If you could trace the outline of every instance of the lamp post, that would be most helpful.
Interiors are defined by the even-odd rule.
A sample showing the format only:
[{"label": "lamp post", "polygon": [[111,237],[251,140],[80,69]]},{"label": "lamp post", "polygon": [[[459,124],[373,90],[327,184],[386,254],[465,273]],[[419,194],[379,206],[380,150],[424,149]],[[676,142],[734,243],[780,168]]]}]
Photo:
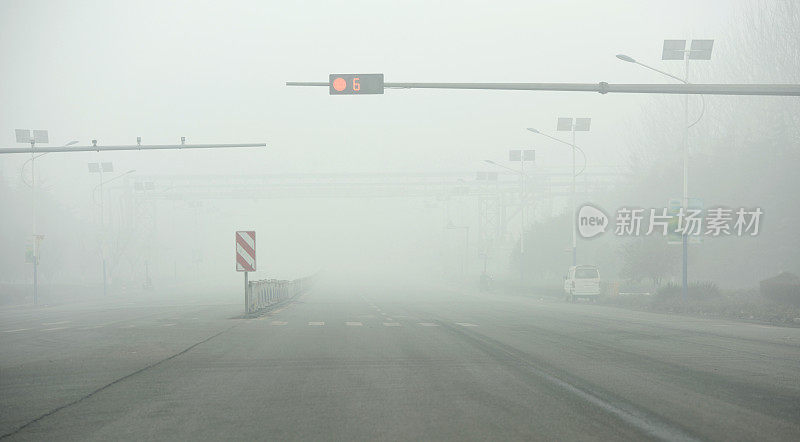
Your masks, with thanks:
[{"label": "lamp post", "polygon": [[[662,51],[662,60],[684,60],[684,79],[642,63],[629,56],[618,53],[617,58],[623,61],[636,64],[689,85],[689,60],[710,60],[712,52],[714,40],[692,40],[688,51],[686,47],[686,40],[664,40]],[[695,125],[702,117],[702,113],[694,123],[689,124],[689,95],[685,94],[684,99],[683,162],[683,187],[682,210],[685,215],[688,210],[688,134],[689,128]],[[682,297],[685,302],[688,297],[688,233],[685,228],[681,233],[682,239]],[[703,110],[705,105],[703,100]]]},{"label": "lamp post", "polygon": [[[520,203],[521,225],[520,248],[520,254],[524,253],[524,227],[525,223],[524,214],[524,200],[525,198],[524,193],[525,187],[524,182],[526,175],[523,171],[514,169],[498,163],[494,161],[488,159],[483,162],[506,169],[520,176]],[[524,165],[524,160],[520,162]]]},{"label": "lamp post", "polygon": [[38,249],[40,237],[37,233],[36,188],[35,187],[35,148],[37,143],[44,144],[49,143],[49,135],[47,130],[15,129],[16,143],[29,143],[30,147],[31,157],[29,161],[32,163],[31,176],[32,229],[32,250],[31,257],[33,268],[33,299],[34,305],[38,304]]},{"label": "lamp post", "polygon": [[113,172],[113,163],[109,162],[100,162],[96,163],[88,163],[88,169],[90,173],[98,173],[100,178],[100,183],[92,189],[92,196],[99,187],[100,200],[99,237],[99,242],[102,265],[103,295],[107,296],[107,283],[106,260],[104,245],[104,208],[103,185],[135,172],[135,170],[130,170],[105,181],[103,181],[103,173]]},{"label": "lamp post", "polygon": [[[30,184],[31,190],[32,216],[32,237],[33,241],[32,248],[33,282],[33,299],[34,305],[38,304],[38,278],[39,244],[43,236],[37,233],[37,219],[35,169],[35,160],[47,154],[36,155],[36,144],[49,144],[49,134],[47,130],[15,129],[16,143],[29,143],[31,147],[31,158],[24,162],[20,170],[21,176],[24,183],[25,177],[24,169],[27,163],[31,162],[31,180]],[[77,143],[77,141],[71,141],[60,147],[67,147]]]},{"label": "lamp post", "polygon": [[490,160],[483,160],[487,163],[512,171],[520,176],[520,194],[519,198],[520,202],[520,249],[520,280],[524,282],[524,264],[523,266],[525,227],[525,177],[527,176],[524,171],[524,165],[525,161],[535,161],[535,150],[529,149],[523,150],[515,149],[509,151],[509,161],[520,161],[520,170],[511,168]]},{"label": "lamp post", "polygon": [[[576,134],[577,131],[590,131],[591,118],[583,118],[559,117],[557,123],[557,131],[570,131],[572,134],[572,142],[570,143],[551,136],[532,128],[526,128],[532,132],[544,136],[572,147],[572,172],[571,195],[572,227],[572,266],[577,265],[577,229],[576,196],[576,177],[585,170],[587,162],[585,152],[575,144]],[[584,159],[584,166],[580,173],[576,173],[576,151],[580,151]]]},{"label": "lamp post", "polygon": [[[25,166],[30,162],[32,166],[31,178],[34,179],[33,173],[33,169],[35,161],[36,160],[53,152],[47,152],[36,155],[32,152],[32,156],[27,160],[23,163],[20,169],[20,173],[24,182],[25,172]],[[78,140],[74,140],[62,145],[61,147],[68,147],[78,143]],[[32,187],[32,184],[25,182],[26,185]]]}]

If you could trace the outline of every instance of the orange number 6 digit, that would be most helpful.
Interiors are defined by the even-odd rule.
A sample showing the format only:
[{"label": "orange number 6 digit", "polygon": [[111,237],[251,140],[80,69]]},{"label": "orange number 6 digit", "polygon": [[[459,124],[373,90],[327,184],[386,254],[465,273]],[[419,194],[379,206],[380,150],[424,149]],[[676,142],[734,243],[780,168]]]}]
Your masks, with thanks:
[{"label": "orange number 6 digit", "polygon": [[360,85],[359,81],[360,79],[359,77],[355,77],[353,80],[353,90],[356,91],[360,91]]}]

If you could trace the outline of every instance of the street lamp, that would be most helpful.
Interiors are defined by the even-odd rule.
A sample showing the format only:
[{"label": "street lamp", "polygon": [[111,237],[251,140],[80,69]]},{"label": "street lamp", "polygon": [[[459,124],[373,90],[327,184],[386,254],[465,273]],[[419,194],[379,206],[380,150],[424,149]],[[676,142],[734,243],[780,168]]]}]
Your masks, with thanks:
[{"label": "street lamp", "polygon": [[31,159],[32,165],[31,178],[32,176],[31,185],[32,191],[31,195],[32,207],[32,241],[33,239],[32,250],[33,278],[33,301],[35,305],[38,304],[38,248],[41,237],[37,233],[35,178],[35,147],[36,143],[45,144],[49,143],[49,135],[47,130],[15,129],[16,143],[29,143],[31,147]]},{"label": "street lamp", "polygon": [[[520,176],[520,203],[521,225],[520,248],[520,254],[524,254],[524,242],[525,214],[524,208],[525,194],[524,196],[525,186],[524,181],[526,177],[532,178],[523,171],[512,168],[487,159],[483,162],[511,171]],[[533,161],[534,150],[527,150],[524,152],[532,152],[520,157],[525,159],[519,159],[520,163],[524,165],[524,161]]]},{"label": "street lamp", "polygon": [[579,176],[585,171],[587,165],[587,158],[583,149],[579,146],[552,136],[548,134],[541,132],[534,128],[526,128],[528,131],[544,136],[553,140],[571,147],[575,149],[580,152],[583,158],[583,168],[574,175]]},{"label": "street lamp", "polygon": [[100,199],[100,226],[99,230],[100,238],[100,249],[102,264],[103,290],[103,295],[107,296],[107,284],[106,261],[104,246],[104,208],[103,185],[135,172],[135,170],[131,170],[103,182],[103,173],[113,172],[113,162],[99,162],[95,163],[87,163],[88,169],[90,173],[98,173],[100,178],[100,183],[92,189],[92,197],[94,193],[99,187]]},{"label": "street lamp", "polygon": [[[23,163],[20,169],[21,176],[23,177],[23,181],[27,186],[32,187],[32,185],[24,181],[25,171],[24,172],[25,167],[28,163],[32,163],[32,170],[34,166],[35,160],[47,155],[53,152],[46,152],[38,155],[33,156],[27,160]],[[59,147],[68,147],[78,143],[80,141],[74,140],[71,141]],[[32,175],[32,180],[34,178]],[[33,176],[33,170],[32,171]]]},{"label": "street lamp", "polygon": [[[712,52],[714,40],[705,39],[701,40],[692,40],[688,51],[686,47],[686,40],[664,40],[662,51],[662,60],[684,60],[684,79],[642,63],[624,54],[618,54],[617,58],[623,61],[636,64],[687,84],[689,84],[689,60],[710,60]],[[705,108],[705,102],[701,94],[702,110],[700,115],[694,123],[689,123],[689,97],[687,93],[684,97],[684,122],[683,145],[683,199],[682,210],[684,214],[688,211],[688,134],[689,128],[698,123],[703,115]],[[685,228],[682,234],[682,295],[684,302],[688,297],[688,236]]]},{"label": "street lamp", "polygon": [[[557,121],[557,131],[568,131],[572,133],[572,142],[570,143],[543,133],[533,128],[526,128],[532,132],[544,136],[572,147],[572,176],[571,195],[572,217],[572,266],[577,265],[577,239],[576,186],[576,177],[586,169],[587,162],[585,152],[575,144],[576,131],[590,131],[591,118],[583,118],[559,117]],[[576,151],[580,151],[584,159],[584,166],[580,173],[576,173]]]},{"label": "street lamp", "polygon": [[520,176],[520,194],[519,198],[520,202],[520,228],[520,278],[524,281],[524,266],[522,265],[524,252],[525,220],[525,177],[527,176],[524,171],[524,165],[525,161],[535,161],[535,150],[531,149],[513,149],[509,151],[509,161],[519,161],[521,166],[519,170],[508,167],[488,159],[483,161],[487,163],[512,171]]},{"label": "street lamp", "polygon": [[[521,171],[504,165],[491,160],[486,159],[484,162],[510,171],[518,175],[524,174]],[[532,179],[533,178],[529,175],[525,174],[525,176]]]},{"label": "street lamp", "polygon": [[[101,188],[101,193],[102,191],[101,185],[102,186],[123,177],[136,172],[136,170],[130,170],[126,172],[118,175],[102,182],[94,187],[92,192],[93,198],[95,191],[99,188]],[[102,193],[101,195],[101,201],[100,203],[102,207],[103,202],[102,197]],[[103,218],[101,215],[101,219]]]},{"label": "street lamp", "polygon": [[[39,255],[38,250],[42,235],[37,234],[37,217],[36,198],[35,175],[35,160],[46,154],[35,155],[36,144],[49,144],[49,134],[47,130],[15,129],[16,142],[21,143],[30,144],[31,148],[31,158],[25,161],[21,167],[20,171],[23,182],[31,187],[32,215],[33,242],[32,247],[33,281],[33,301],[35,305],[38,304],[38,267]],[[25,183],[25,175],[24,171],[25,167],[30,161],[31,165],[31,184]],[[77,143],[77,141],[71,141],[61,147],[67,147]]]}]

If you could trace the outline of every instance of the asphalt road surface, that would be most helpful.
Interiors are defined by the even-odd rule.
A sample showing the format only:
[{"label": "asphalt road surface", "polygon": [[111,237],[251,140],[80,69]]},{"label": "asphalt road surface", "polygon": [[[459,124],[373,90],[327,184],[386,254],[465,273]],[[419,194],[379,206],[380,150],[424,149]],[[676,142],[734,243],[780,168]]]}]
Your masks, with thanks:
[{"label": "asphalt road surface", "polygon": [[588,304],[569,304],[552,299],[479,293],[435,287],[322,285],[258,319],[240,319],[241,305],[226,297],[224,302],[129,300],[42,307],[5,307],[0,310],[0,435],[10,440],[283,440],[382,440],[646,440],[800,440],[800,329],[643,313]]}]

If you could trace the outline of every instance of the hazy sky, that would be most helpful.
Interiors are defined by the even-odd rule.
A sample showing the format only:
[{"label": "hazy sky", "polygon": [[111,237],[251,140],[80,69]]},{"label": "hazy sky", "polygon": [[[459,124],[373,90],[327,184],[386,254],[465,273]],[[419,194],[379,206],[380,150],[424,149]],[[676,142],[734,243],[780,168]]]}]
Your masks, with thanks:
[{"label": "hazy sky", "polygon": [[[528,125],[553,131],[557,116],[593,116],[592,132],[579,137],[593,165],[623,163],[622,135],[647,103],[648,97],[568,93],[441,91],[389,91],[381,97],[329,97],[325,88],[291,88],[283,85],[286,80],[325,81],[330,72],[384,72],[388,81],[494,81],[661,82],[657,75],[615,59],[620,51],[679,72],[680,67],[660,63],[660,49],[663,38],[712,38],[724,31],[738,1],[656,1],[452,2],[419,1],[409,2],[325,2],[0,1],[0,102],[0,144],[14,146],[13,128],[49,128],[53,143],[99,139],[101,143],[133,143],[137,135],[151,143],[177,142],[181,135],[193,142],[268,142],[269,148],[263,151],[113,153],[52,156],[41,164],[43,172],[88,180],[85,162],[99,158],[112,159],[119,170],[135,169],[141,173],[204,173],[484,169],[481,159],[505,159],[507,148],[536,147],[540,166],[568,164],[569,150],[523,131]],[[18,179],[13,176],[22,157],[3,158],[7,180]],[[714,57],[724,57],[729,48],[718,39]],[[708,62],[697,69],[713,69]]]},{"label": "hazy sky", "polygon": [[[664,38],[715,38],[714,61],[693,63],[695,72],[712,81],[734,81],[723,62],[736,51],[724,38],[737,32],[733,18],[751,3],[735,1],[382,2],[138,1],[0,1],[0,146],[14,146],[14,128],[49,129],[53,146],[75,139],[84,144],[133,144],[139,135],[145,143],[177,143],[182,135],[194,143],[267,142],[267,149],[52,154],[36,162],[41,187],[85,222],[94,223],[96,208],[89,197],[98,177],[87,172],[87,161],[113,161],[117,172],[135,169],[138,176],[157,174],[247,174],[293,172],[488,171],[483,159],[506,161],[508,148],[536,148],[538,168],[570,165],[570,149],[524,130],[531,126],[558,136],[554,127],[558,116],[593,117],[592,130],[577,139],[589,158],[589,167],[625,164],[629,147],[643,141],[638,130],[643,115],[664,108],[650,96],[552,92],[392,90],[377,96],[329,96],[326,88],[286,87],[285,81],[326,81],[329,73],[384,73],[387,81],[577,82],[640,83],[665,82],[664,77],[615,58],[621,52],[678,74],[682,64],[659,60]],[[305,271],[309,255],[321,261],[360,263],[381,258],[439,253],[431,234],[441,235],[442,207],[364,201],[259,203],[243,200],[204,205],[194,224],[176,216],[195,213],[181,205],[161,214],[162,232],[170,232],[171,243],[163,245],[180,257],[202,237],[207,260],[218,260],[220,272],[235,276],[228,266],[234,229],[254,228],[260,232],[264,267],[283,276]],[[7,183],[18,186],[20,167],[27,155],[0,156],[0,168]],[[31,209],[14,207],[22,218]]]}]

